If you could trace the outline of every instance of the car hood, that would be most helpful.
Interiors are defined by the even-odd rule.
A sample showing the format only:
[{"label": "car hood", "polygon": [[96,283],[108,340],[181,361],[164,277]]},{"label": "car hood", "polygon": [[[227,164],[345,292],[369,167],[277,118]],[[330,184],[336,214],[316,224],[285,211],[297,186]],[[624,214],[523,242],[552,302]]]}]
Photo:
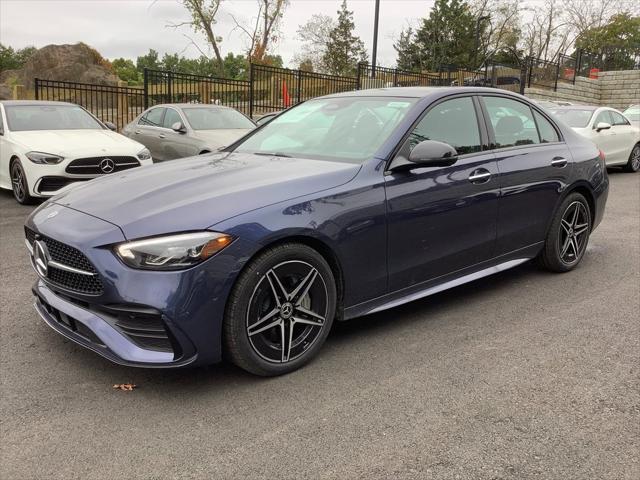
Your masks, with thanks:
[{"label": "car hood", "polygon": [[119,226],[128,239],[182,231],[201,230],[234,216],[269,205],[331,188],[349,182],[360,169],[360,165],[315,160],[261,156],[250,154],[216,153],[129,170],[95,179],[53,198],[53,202],[91,215]]},{"label": "car hood", "polygon": [[62,156],[66,158],[76,158],[84,156],[113,155],[119,154],[124,155],[135,155],[145,147],[141,144],[115,132],[108,130],[60,130],[11,132],[11,139],[20,144],[27,150],[49,153]]},{"label": "car hood", "polygon": [[195,137],[201,140],[209,147],[213,149],[217,149],[229,145],[248,133],[252,129],[221,129],[219,130],[199,130],[194,133]]}]

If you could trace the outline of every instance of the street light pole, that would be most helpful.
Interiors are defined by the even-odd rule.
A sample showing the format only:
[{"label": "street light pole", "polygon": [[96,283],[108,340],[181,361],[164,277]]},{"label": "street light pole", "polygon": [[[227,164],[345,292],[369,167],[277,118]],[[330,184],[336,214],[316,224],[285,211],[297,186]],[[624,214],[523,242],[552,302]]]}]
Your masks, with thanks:
[{"label": "street light pole", "polygon": [[376,0],[375,3],[374,31],[373,43],[372,60],[372,78],[375,78],[376,69],[377,53],[378,28],[379,20],[379,16],[380,0]]}]

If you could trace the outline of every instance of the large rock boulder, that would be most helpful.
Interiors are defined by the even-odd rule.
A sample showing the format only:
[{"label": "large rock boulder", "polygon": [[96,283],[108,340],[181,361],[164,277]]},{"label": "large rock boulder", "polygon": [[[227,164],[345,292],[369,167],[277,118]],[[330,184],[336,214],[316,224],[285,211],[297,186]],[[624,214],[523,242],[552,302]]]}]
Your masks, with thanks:
[{"label": "large rock boulder", "polygon": [[112,70],[109,63],[94,49],[83,43],[72,45],[48,45],[36,51],[27,61],[21,69],[15,70],[8,70],[0,73],[0,83],[17,84],[23,85],[30,90],[34,88],[34,78],[57,80],[107,85],[117,85],[119,79]]}]

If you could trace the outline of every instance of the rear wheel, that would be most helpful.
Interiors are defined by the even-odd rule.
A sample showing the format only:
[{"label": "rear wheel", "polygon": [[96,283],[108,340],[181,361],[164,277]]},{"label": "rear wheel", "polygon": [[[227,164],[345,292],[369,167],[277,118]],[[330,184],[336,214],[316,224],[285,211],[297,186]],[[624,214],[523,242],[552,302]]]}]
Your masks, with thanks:
[{"label": "rear wheel", "polygon": [[624,169],[629,172],[636,172],[640,171],[640,144],[636,144],[632,150],[627,164]]},{"label": "rear wheel", "polygon": [[11,170],[10,168],[13,196],[21,204],[30,204],[33,200],[29,193],[29,189],[26,175],[19,160],[18,159],[14,159],[11,164]]},{"label": "rear wheel", "polygon": [[332,271],[323,257],[316,251],[305,245],[290,243],[274,247],[261,254],[248,265],[239,278],[230,296],[225,317],[223,334],[226,352],[232,361],[241,368],[258,375],[271,376],[287,373],[301,367],[315,356],[326,339],[332,324],[336,307],[336,289]]},{"label": "rear wheel", "polygon": [[538,258],[539,262],[544,268],[556,272],[565,272],[573,269],[579,264],[585,252],[588,242],[591,229],[591,217],[589,205],[584,196],[578,193],[572,193],[561,204],[548,232],[544,247]]}]

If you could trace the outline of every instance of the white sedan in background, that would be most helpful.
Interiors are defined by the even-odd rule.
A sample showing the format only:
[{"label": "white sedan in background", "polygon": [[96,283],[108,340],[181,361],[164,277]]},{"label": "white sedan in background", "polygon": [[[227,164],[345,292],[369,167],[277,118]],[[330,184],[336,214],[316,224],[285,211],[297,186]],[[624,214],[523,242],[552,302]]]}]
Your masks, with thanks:
[{"label": "white sedan in background", "polygon": [[115,173],[123,170],[153,163],[150,153],[144,146],[113,131],[80,106],[64,102],[26,101],[1,101],[0,106],[0,188],[11,189],[16,200],[24,205],[36,198],[45,198],[58,194],[75,183],[88,180],[102,175]]},{"label": "white sedan in background", "polygon": [[628,171],[635,172],[640,171],[640,129],[632,125],[628,119],[618,111],[609,107],[581,106],[575,106],[558,107],[550,110],[555,116],[568,125],[579,134],[592,140],[605,155],[606,166],[623,166]]}]

